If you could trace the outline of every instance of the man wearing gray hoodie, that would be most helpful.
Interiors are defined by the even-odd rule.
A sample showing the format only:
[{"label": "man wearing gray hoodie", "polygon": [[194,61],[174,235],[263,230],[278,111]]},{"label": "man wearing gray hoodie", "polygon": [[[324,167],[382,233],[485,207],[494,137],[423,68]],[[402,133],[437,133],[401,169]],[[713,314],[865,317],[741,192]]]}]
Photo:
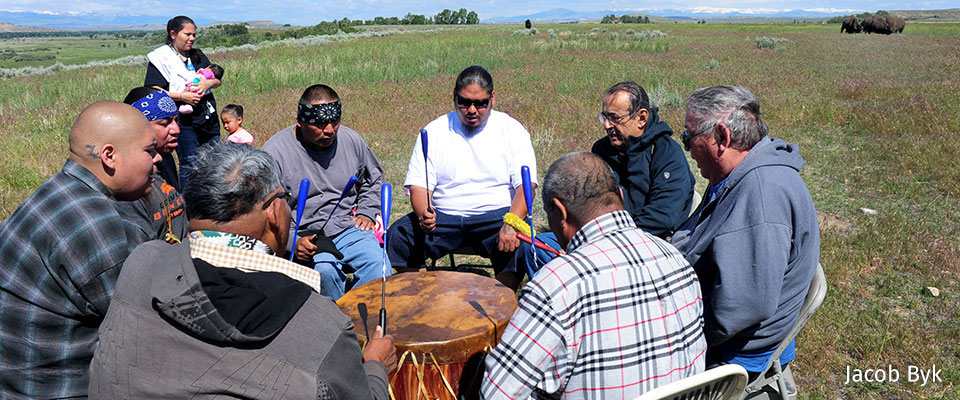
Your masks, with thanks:
[{"label": "man wearing gray hoodie", "polygon": [[[760,116],[758,99],[744,87],[715,86],[696,90],[687,101],[683,142],[709,186],[699,207],[673,237],[673,244],[694,267],[700,281],[704,300],[704,331],[708,342],[707,367],[730,363],[742,365],[754,377],[760,373],[778,345],[786,336],[796,320],[818,263],[820,242],[816,211],[808,189],[799,174],[803,161],[797,146],[767,136],[768,130]],[[794,347],[792,343],[780,358],[785,364],[795,357]]]}]

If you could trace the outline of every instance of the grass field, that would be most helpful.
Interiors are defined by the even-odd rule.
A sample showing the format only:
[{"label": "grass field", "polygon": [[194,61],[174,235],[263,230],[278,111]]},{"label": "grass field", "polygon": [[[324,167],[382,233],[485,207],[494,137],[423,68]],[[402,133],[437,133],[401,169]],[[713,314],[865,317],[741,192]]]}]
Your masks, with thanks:
[{"label": "grass field", "polygon": [[158,45],[138,39],[122,39],[106,35],[92,37],[86,36],[22,38],[0,39],[0,48],[4,49],[0,56],[0,68],[38,67],[51,65],[57,62],[67,65],[74,64],[82,64],[92,61],[109,59],[132,55],[145,54]]},{"label": "grass field", "polygon": [[[806,163],[803,173],[821,217],[822,257],[830,289],[823,305],[800,336],[794,370],[804,399],[960,399],[960,298],[957,294],[960,252],[960,100],[960,24],[909,25],[903,35],[840,35],[838,25],[783,25],[657,24],[632,26],[567,25],[539,26],[536,35],[514,34],[515,27],[481,27],[346,41],[311,47],[284,47],[223,53],[210,57],[227,69],[224,85],[215,92],[220,106],[236,102],[248,110],[244,125],[262,143],[269,135],[294,122],[297,98],[304,87],[314,83],[329,83],[340,92],[344,105],[344,124],[360,131],[378,156],[395,191],[394,218],[410,210],[401,186],[416,133],[425,123],[452,109],[451,93],[455,74],[470,64],[484,65],[494,74],[499,108],[524,123],[533,138],[541,172],[562,153],[585,149],[603,132],[596,119],[602,92],[615,82],[635,79],[656,96],[664,121],[682,131],[682,100],[695,88],[716,84],[744,85],[757,95],[772,135],[799,144]],[[129,89],[143,83],[144,67],[115,66],[0,81],[0,217],[8,216],[34,189],[63,165],[68,129],[79,110],[95,100],[121,100]],[[899,382],[844,384],[847,368],[888,368],[888,364],[902,372]],[[907,382],[906,370],[911,366],[942,369],[940,383]],[[782,51],[757,49],[757,36],[786,38]],[[641,40],[630,29],[664,31],[666,38]],[[927,286],[940,288],[939,296],[930,295]],[[698,176],[698,191],[706,185]],[[867,215],[860,208],[877,210]]]}]

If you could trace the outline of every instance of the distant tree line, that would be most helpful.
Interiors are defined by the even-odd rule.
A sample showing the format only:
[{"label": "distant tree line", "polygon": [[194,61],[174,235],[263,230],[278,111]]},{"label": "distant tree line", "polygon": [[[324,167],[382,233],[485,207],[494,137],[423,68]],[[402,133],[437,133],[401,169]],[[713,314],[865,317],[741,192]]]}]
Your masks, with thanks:
[{"label": "distant tree line", "polygon": [[609,14],[611,15],[604,16],[600,23],[608,24],[617,23],[651,23],[648,16],[632,15],[627,15],[617,16],[613,14]]},{"label": "distant tree line", "polygon": [[364,20],[352,20],[345,18],[337,22],[341,27],[346,26],[375,25],[428,25],[432,24],[443,25],[454,25],[479,24],[480,20],[478,14],[474,11],[470,11],[464,8],[460,8],[457,12],[449,9],[445,9],[431,17],[420,14],[407,13],[404,17],[376,17],[372,19]]},{"label": "distant tree line", "polygon": [[[457,11],[445,9],[431,17],[423,15],[408,13],[402,18],[394,17],[378,17],[368,20],[351,20],[347,18],[330,21],[323,21],[315,25],[293,29],[287,29],[278,33],[267,31],[250,31],[245,24],[220,24],[200,29],[197,35],[196,47],[232,47],[248,44],[256,44],[264,41],[322,35],[332,35],[339,32],[352,33],[360,31],[354,26],[371,25],[423,25],[434,24],[441,25],[478,24],[480,20],[476,12],[462,8]],[[138,39],[146,43],[163,43],[167,37],[163,31],[52,31],[48,32],[0,32],[0,39],[30,38],[39,37],[77,37],[87,36],[91,39],[101,38]],[[17,56],[14,52],[1,52],[0,59],[11,59]],[[107,43],[100,47],[110,47]],[[284,27],[291,26],[287,23]]]},{"label": "distant tree line", "polygon": [[858,14],[846,15],[833,17],[827,20],[827,23],[842,23],[845,18],[852,16],[856,16],[860,20],[864,20],[872,16],[877,16],[886,18],[890,16],[889,12],[885,10],[879,10],[875,13],[865,12]]},{"label": "distant tree line", "polygon": [[351,33],[359,31],[350,25],[342,22],[344,21],[324,21],[312,26],[290,30],[286,30],[279,35],[281,39],[294,38],[300,38],[308,36],[323,35],[331,35],[335,34],[339,31],[343,31],[345,33]]}]

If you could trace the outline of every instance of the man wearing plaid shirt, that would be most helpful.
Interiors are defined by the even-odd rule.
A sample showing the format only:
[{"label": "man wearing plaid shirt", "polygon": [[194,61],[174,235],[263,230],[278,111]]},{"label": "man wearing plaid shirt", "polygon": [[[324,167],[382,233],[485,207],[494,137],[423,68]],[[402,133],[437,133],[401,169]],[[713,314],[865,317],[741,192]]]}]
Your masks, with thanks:
[{"label": "man wearing plaid shirt", "polygon": [[0,398],[57,398],[86,396],[88,379],[87,369],[97,343],[97,329],[106,314],[123,261],[143,236],[136,224],[121,218],[119,202],[139,199],[151,190],[153,164],[160,161],[153,131],[141,113],[129,105],[101,101],[88,107],[79,114],[69,134],[69,157],[61,171],[50,178],[0,225],[0,256],[4,269],[0,282]]},{"label": "man wearing plaid shirt", "polygon": [[663,240],[636,228],[631,215],[624,210],[615,177],[602,159],[590,153],[580,152],[563,156],[549,168],[544,179],[542,198],[550,226],[567,253],[553,260],[538,271],[522,291],[518,308],[494,351],[486,357],[486,374],[481,391],[484,398],[633,399],[643,392],[703,371],[706,344],[702,331],[702,302],[698,280],[693,270],[678,251]]}]

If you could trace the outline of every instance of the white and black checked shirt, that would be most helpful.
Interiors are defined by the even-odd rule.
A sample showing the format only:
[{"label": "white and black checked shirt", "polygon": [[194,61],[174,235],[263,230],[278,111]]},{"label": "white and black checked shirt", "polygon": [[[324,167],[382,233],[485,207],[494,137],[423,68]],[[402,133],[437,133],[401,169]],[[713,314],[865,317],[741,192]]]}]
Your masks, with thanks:
[{"label": "white and black checked shirt", "polygon": [[637,228],[628,212],[616,211],[592,220],[580,229],[567,246],[567,253],[546,264],[525,287],[517,309],[496,348],[486,358],[486,373],[482,389],[483,398],[633,399],[643,392],[703,371],[706,344],[702,331],[702,302],[699,284],[694,271],[678,251],[668,243]]}]

